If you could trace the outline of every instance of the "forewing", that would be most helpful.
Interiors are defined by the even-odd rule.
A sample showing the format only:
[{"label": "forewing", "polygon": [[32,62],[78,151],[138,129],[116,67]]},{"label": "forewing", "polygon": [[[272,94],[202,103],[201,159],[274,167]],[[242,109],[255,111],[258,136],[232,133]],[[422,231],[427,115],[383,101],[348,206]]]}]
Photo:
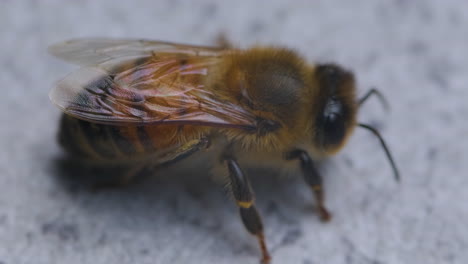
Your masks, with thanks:
[{"label": "forewing", "polygon": [[[199,55],[188,46],[184,46],[185,52],[151,52],[137,56],[133,54],[129,57],[116,56],[116,57],[107,56],[113,49],[107,49],[99,59],[100,63],[93,67],[84,67],[71,74],[58,83],[57,87],[50,92],[50,99],[66,113],[78,118],[97,123],[116,125],[124,125],[133,124],[142,125],[170,123],[207,125],[212,126],[235,127],[250,129],[255,125],[255,116],[245,109],[225,98],[220,97],[214,90],[205,88],[206,76],[210,74],[210,69],[220,61],[219,56]],[[119,47],[120,52],[130,49]],[[73,58],[74,62],[79,60],[78,56]],[[92,59],[86,59],[87,63]]]},{"label": "forewing", "polygon": [[71,63],[84,66],[95,65],[101,64],[112,61],[117,62],[138,58],[151,56],[153,54],[163,53],[184,54],[191,56],[218,56],[223,50],[222,48],[187,45],[160,41],[156,41],[132,39],[119,39],[97,38],[84,38],[71,40],[56,44],[49,47],[49,52],[55,56]]}]

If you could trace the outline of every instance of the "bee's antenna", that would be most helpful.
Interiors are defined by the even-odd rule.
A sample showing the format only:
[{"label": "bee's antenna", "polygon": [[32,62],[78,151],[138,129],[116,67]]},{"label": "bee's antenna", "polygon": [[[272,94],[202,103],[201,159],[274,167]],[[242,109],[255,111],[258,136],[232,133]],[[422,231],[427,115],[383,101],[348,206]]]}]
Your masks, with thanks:
[{"label": "bee's antenna", "polygon": [[376,88],[372,88],[361,98],[360,98],[358,102],[359,106],[360,106],[372,95],[376,95],[381,102],[385,110],[385,111],[389,111],[390,107],[387,101],[381,92],[379,92]]},{"label": "bee's antenna", "polygon": [[358,125],[361,127],[366,129],[370,131],[379,139],[382,146],[385,152],[393,170],[395,178],[397,182],[400,182],[400,176],[399,172],[397,168],[390,152],[385,142],[380,134],[376,129],[369,125],[360,123]]}]

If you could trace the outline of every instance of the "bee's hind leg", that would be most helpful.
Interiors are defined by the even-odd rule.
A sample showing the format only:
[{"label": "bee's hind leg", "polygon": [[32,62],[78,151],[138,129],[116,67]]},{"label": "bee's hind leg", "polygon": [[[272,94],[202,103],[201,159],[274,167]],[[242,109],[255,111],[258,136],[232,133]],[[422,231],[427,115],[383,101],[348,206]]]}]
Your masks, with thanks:
[{"label": "bee's hind leg", "polygon": [[209,141],[206,137],[189,141],[175,149],[160,156],[156,157],[154,161],[150,160],[151,161],[137,163],[122,169],[114,169],[116,176],[113,176],[111,180],[106,181],[96,182],[92,187],[93,190],[98,190],[102,189],[124,187],[134,182],[150,175],[160,167],[167,166],[184,159],[190,156],[194,153],[209,146]]},{"label": "bee's hind leg", "polygon": [[198,150],[206,149],[210,146],[210,142],[208,138],[203,137],[199,139],[194,139],[187,142],[174,150],[164,154],[158,157],[156,165],[153,165],[153,167],[157,167],[166,166],[170,165],[186,158],[190,156],[194,153],[200,151]]},{"label": "bee's hind leg", "polygon": [[312,160],[308,154],[308,153],[302,150],[295,150],[285,155],[287,160],[299,159],[304,178],[306,182],[312,190],[316,200],[319,216],[323,222],[327,222],[331,220],[331,215],[326,207],[324,203],[324,193],[323,189],[322,178],[315,167]]},{"label": "bee's hind leg", "polygon": [[248,178],[243,172],[234,158],[226,158],[224,161],[228,167],[229,173],[229,188],[233,195],[239,208],[241,218],[244,225],[248,232],[257,237],[262,254],[262,263],[266,264],[270,262],[271,258],[268,252],[265,241],[263,230],[263,225],[259,214],[254,204],[254,194]]}]

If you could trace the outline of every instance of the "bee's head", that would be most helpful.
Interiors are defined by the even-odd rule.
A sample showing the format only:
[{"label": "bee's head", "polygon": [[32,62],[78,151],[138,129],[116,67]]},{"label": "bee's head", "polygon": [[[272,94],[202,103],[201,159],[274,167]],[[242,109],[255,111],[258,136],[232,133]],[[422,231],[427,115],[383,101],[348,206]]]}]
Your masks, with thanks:
[{"label": "bee's head", "polygon": [[313,127],[313,140],[316,147],[317,154],[323,156],[334,154],[342,148],[356,126],[361,127],[373,133],[379,140],[393,169],[396,180],[400,179],[399,173],[391,154],[385,142],[378,131],[370,125],[356,122],[357,108],[371,95],[375,93],[388,109],[388,105],[382,94],[375,89],[371,89],[368,93],[357,101],[356,96],[355,80],[352,73],[334,64],[323,64],[317,66],[314,72],[317,83],[317,98],[314,110],[315,115],[314,118],[315,124]]},{"label": "bee's head", "polygon": [[356,125],[357,102],[355,98],[355,81],[352,73],[334,64],[321,64],[316,67],[314,72],[318,87],[317,104],[314,112],[315,113],[314,139],[314,143],[321,155],[330,155],[335,153],[340,150]]}]

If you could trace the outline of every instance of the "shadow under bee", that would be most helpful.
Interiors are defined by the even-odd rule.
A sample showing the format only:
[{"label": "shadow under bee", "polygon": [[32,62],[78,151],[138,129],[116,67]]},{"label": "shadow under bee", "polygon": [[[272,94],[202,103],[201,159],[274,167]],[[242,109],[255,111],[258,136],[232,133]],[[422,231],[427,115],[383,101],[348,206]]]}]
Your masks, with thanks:
[{"label": "shadow under bee", "polygon": [[[119,179],[135,168],[126,164],[109,166],[86,163],[72,158],[65,155],[51,160],[52,171],[57,182],[69,191],[81,191],[87,193],[104,193],[108,191],[117,191],[122,193],[133,192],[143,194],[147,193],[157,199],[159,194],[165,193],[165,190],[171,189],[170,193],[176,196],[180,194],[187,193],[195,198],[201,194],[212,193],[220,193],[228,203],[231,196],[219,180],[214,180],[210,172],[212,168],[208,166],[209,162],[203,162],[198,159],[190,159],[156,167],[143,167],[136,171],[135,177],[129,181],[120,184]],[[285,175],[285,171],[269,168],[245,168],[246,172],[251,178],[253,187],[256,191],[259,202],[273,198],[299,199],[287,206],[297,205],[301,195],[309,196],[309,190],[303,186],[303,179],[294,173]],[[317,162],[317,166],[321,172],[332,166],[328,161]],[[308,208],[315,208],[309,203],[303,203]],[[294,192],[294,197],[285,192]]]},{"label": "shadow under bee", "polygon": [[130,169],[130,167],[122,165],[115,165],[111,167],[103,166],[99,166],[91,164],[65,156],[57,158],[52,161],[52,166],[54,170],[54,175],[58,182],[68,189],[75,189],[77,188],[90,190],[97,189],[96,187],[107,184],[111,185],[126,171]]},{"label": "shadow under bee", "polygon": [[[58,183],[72,196],[81,198],[72,200],[85,217],[93,217],[97,222],[106,221],[105,230],[98,231],[103,233],[114,232],[123,228],[131,230],[135,238],[149,233],[157,242],[176,230],[186,230],[191,236],[208,237],[225,250],[219,253],[220,259],[230,254],[234,257],[244,252],[251,256],[256,256],[255,245],[247,233],[242,232],[242,228],[237,221],[233,221],[237,216],[238,211],[234,202],[229,199],[223,186],[212,179],[209,172],[210,168],[202,162],[191,163],[190,161],[157,169],[151,172],[146,171],[139,175],[137,180],[125,187],[117,188],[93,189],[93,184],[110,181],[128,168],[124,166],[109,168],[103,168],[81,163],[72,159],[62,157],[52,162],[55,177]],[[265,219],[266,235],[272,237],[272,254],[284,244],[294,243],[291,238],[297,239],[301,237],[300,218],[311,217],[315,213],[313,207],[307,202],[310,195],[309,190],[305,188],[301,177],[294,175],[287,177],[271,169],[247,169],[247,173],[252,176],[252,186],[256,192],[258,207]],[[147,245],[150,251],[153,245]]]}]

